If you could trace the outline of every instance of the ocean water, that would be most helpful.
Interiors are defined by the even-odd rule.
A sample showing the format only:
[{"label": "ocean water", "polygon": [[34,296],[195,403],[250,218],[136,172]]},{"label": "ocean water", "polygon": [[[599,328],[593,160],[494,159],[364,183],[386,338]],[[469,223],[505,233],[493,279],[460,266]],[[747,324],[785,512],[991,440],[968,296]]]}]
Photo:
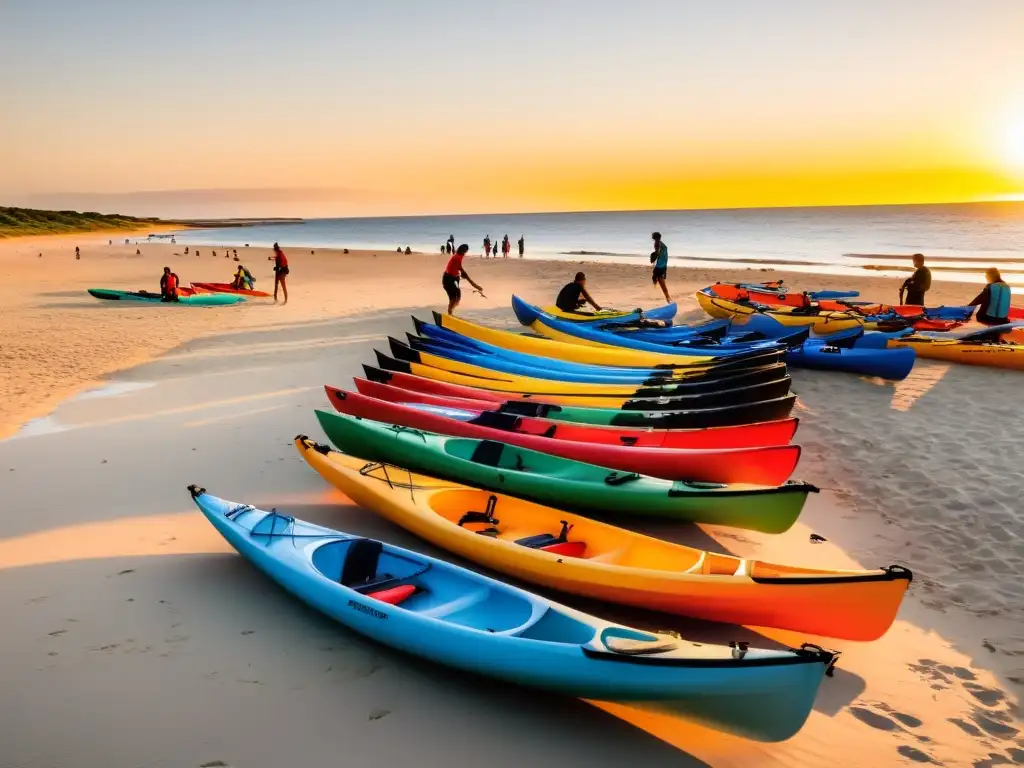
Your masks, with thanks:
[{"label": "ocean water", "polygon": [[512,258],[517,258],[516,240],[525,236],[527,259],[646,261],[651,250],[650,232],[660,231],[670,250],[671,263],[677,266],[772,267],[821,273],[898,275],[909,267],[909,256],[917,251],[926,254],[935,279],[955,279],[982,282],[985,267],[998,266],[1008,280],[1024,286],[1024,202],[966,204],[666,211],[565,213],[314,219],[296,223],[264,224],[248,227],[183,231],[175,236],[180,244],[233,246],[267,246],[276,241],[286,248],[321,247],[392,250],[409,246],[415,251],[437,252],[451,234],[458,243],[469,243],[471,253],[482,253],[482,239],[489,234],[492,242],[507,234],[513,244]]}]

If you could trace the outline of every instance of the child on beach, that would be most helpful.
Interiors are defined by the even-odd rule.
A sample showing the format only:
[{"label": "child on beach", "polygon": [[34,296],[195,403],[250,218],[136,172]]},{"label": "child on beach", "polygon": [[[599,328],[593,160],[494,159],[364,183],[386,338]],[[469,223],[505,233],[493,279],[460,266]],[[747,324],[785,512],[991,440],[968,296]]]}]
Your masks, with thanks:
[{"label": "child on beach", "polygon": [[574,281],[563,286],[558,295],[555,303],[558,308],[565,312],[575,312],[588,303],[598,311],[602,309],[592,298],[586,290],[586,277],[584,272],[577,272]]},{"label": "child on beach", "polygon": [[267,259],[275,261],[274,268],[275,277],[274,292],[274,301],[277,302],[278,298],[278,288],[280,287],[283,292],[284,300],[282,305],[287,304],[288,300],[288,293],[287,289],[286,278],[289,272],[288,260],[277,242],[273,244],[274,255]]},{"label": "child on beach", "polygon": [[667,274],[668,252],[667,245],[662,241],[660,232],[653,232],[652,236],[654,248],[650,258],[651,262],[654,266],[652,273],[652,282],[658,285],[661,289],[665,297],[666,303],[671,303],[671,299],[666,285]]},{"label": "child on beach", "polygon": [[461,289],[459,284],[460,278],[464,278],[478,291],[482,293],[482,287],[473,281],[463,267],[463,260],[469,248],[468,244],[462,244],[448,262],[442,277],[442,285],[449,299],[447,314],[452,315],[461,300]]}]

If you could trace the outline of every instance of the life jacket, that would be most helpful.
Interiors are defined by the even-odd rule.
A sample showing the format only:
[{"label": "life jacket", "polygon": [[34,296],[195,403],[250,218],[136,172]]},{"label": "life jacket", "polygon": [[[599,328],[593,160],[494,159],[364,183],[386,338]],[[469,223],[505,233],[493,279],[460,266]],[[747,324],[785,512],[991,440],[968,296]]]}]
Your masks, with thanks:
[{"label": "life jacket", "polygon": [[987,309],[987,313],[990,317],[999,318],[1004,318],[1008,317],[1011,299],[1011,290],[1008,284],[1004,282],[996,282],[989,285],[990,292],[989,295],[990,301]]},{"label": "life jacket", "polygon": [[173,272],[168,275],[167,286],[167,293],[171,295],[177,295],[179,280],[178,276]]}]

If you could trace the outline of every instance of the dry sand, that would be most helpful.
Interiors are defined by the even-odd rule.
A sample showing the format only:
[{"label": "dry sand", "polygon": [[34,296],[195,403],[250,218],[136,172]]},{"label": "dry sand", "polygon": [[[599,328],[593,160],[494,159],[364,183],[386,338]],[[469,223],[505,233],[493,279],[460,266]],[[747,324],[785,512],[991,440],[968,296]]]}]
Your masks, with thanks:
[{"label": "dry sand", "polygon": [[[743,766],[1001,765],[1024,762],[1018,701],[1024,686],[1024,481],[1015,464],[1024,440],[1017,373],[920,362],[909,380],[896,386],[842,374],[794,371],[804,455],[798,475],[824,487],[793,531],[774,537],[722,529],[659,525],[648,529],[658,535],[737,554],[834,567],[902,563],[914,569],[915,580],[898,622],[882,641],[869,644],[822,642],[844,650],[836,678],[827,681],[806,729],[783,745],[752,744],[676,720],[546,697],[433,668],[354,636],[288,598],[240,561],[192,509],[183,486],[198,481],[210,491],[432,552],[431,548],[348,503],[307,468],[290,445],[295,433],[319,434],[311,409],[325,406],[322,383],[346,384],[383,338],[409,330],[408,313],[441,307],[441,256],[356,253],[289,248],[291,302],[210,309],[109,304],[85,296],[84,287],[154,288],[165,263],[189,280],[226,280],[235,262],[169,245],[112,246],[95,236],[0,241],[0,432],[11,434],[28,419],[44,416],[0,446],[0,608],[5,618],[0,674],[0,766],[230,766],[451,764],[548,765],[572,763]],[[489,298],[467,292],[462,311],[492,324],[510,324],[509,294],[548,298],[577,268],[575,263],[467,259],[466,266]],[[599,300],[627,307],[657,302],[645,268],[587,264],[591,290]],[[567,600],[594,612],[719,640],[745,637],[748,630],[699,624]],[[763,277],[754,271],[672,270],[671,287],[685,310],[696,310],[691,291],[715,279]],[[789,275],[786,282],[824,288],[854,285],[869,299],[893,299],[895,280]],[[976,288],[937,282],[929,298],[937,303],[963,303]],[[263,289],[272,285],[266,250],[246,249],[244,259]],[[760,642],[810,639],[766,631]],[[104,378],[106,387],[55,405]],[[811,531],[829,542],[810,544]]]}]

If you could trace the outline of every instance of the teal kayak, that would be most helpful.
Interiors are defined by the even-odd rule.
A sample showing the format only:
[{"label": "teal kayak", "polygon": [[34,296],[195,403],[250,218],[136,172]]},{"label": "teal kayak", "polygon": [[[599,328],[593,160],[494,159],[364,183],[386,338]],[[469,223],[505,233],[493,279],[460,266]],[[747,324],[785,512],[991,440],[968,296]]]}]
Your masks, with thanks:
[{"label": "teal kayak", "polygon": [[669,481],[635,473],[614,470],[490,440],[448,437],[317,410],[316,415],[331,442],[345,453],[410,469],[412,471],[517,497],[591,517],[652,517],[735,527],[769,533],[783,533],[797,520],[809,493],[818,491],[813,485],[792,481],[780,486]]},{"label": "teal kayak", "polygon": [[126,301],[161,304],[178,304],[192,306],[215,306],[230,305],[246,301],[245,297],[231,294],[201,294],[179,297],[177,302],[163,302],[160,294],[146,291],[128,291],[92,288],[87,292],[99,300]]},{"label": "teal kayak", "polygon": [[383,644],[446,667],[573,697],[636,705],[677,714],[732,733],[764,741],[779,741],[793,736],[806,721],[825,675],[831,675],[838,654],[807,643],[799,648],[748,648],[747,643],[705,644],[609,622],[456,565],[389,544],[308,523],[288,515],[214,497],[200,487],[188,487],[201,512],[232,547],[286,591],[350,629]]}]

